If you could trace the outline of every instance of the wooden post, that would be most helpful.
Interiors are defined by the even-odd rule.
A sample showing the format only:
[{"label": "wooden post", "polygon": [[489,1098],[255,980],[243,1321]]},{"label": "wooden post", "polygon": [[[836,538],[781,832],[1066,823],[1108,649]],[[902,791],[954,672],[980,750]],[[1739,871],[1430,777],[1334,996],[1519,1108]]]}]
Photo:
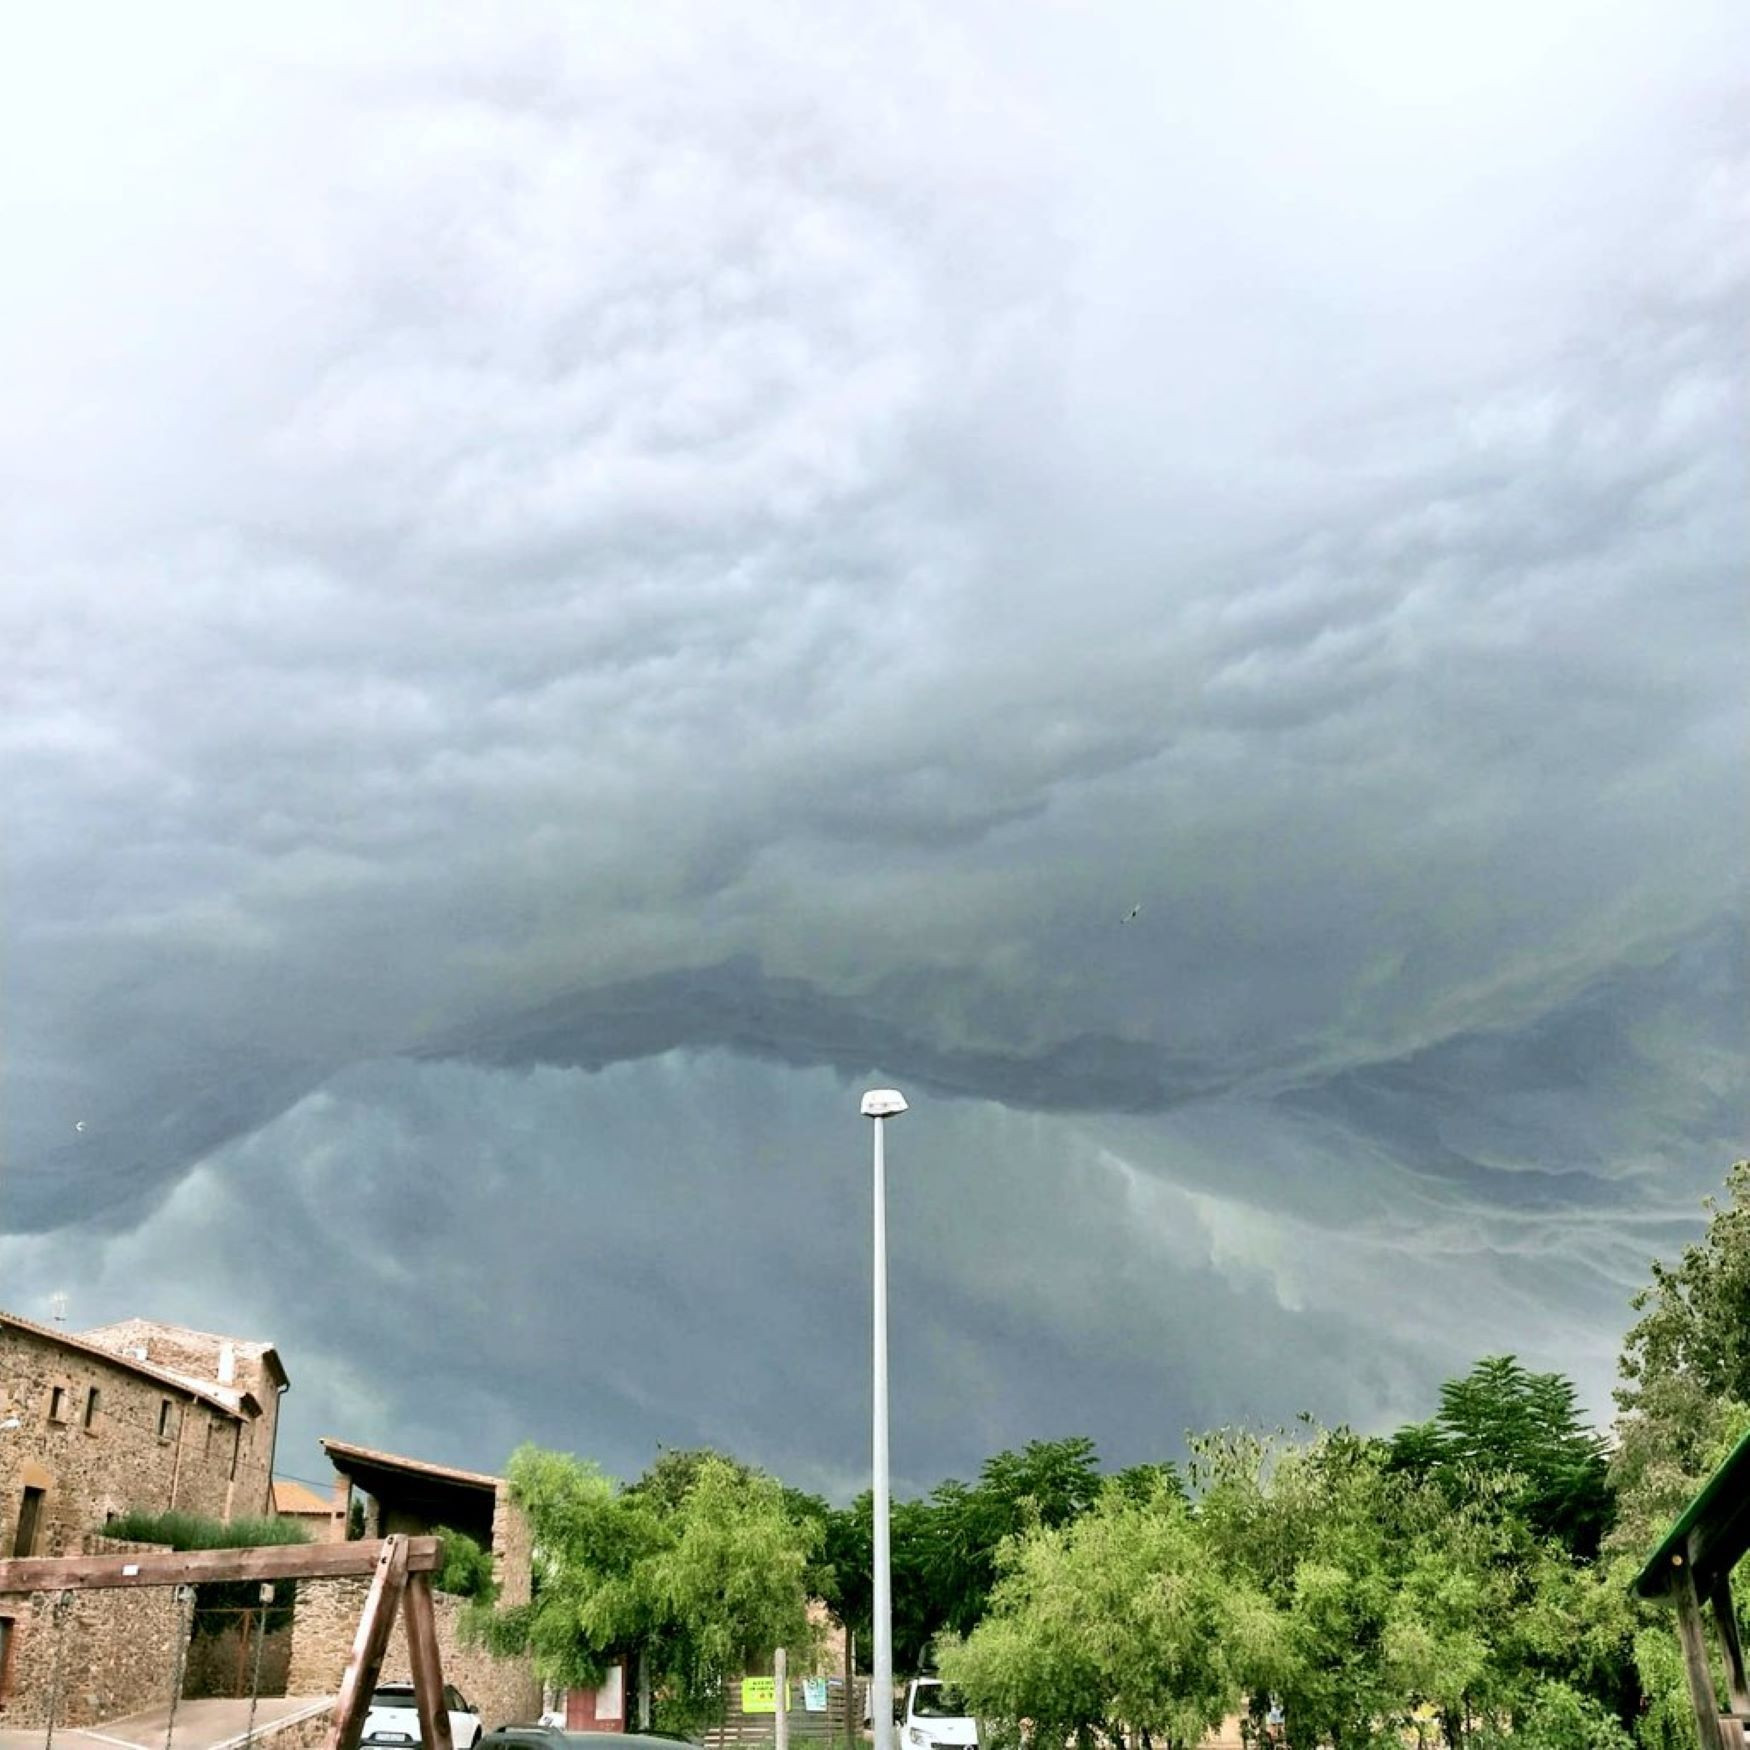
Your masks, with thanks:
[{"label": "wooden post", "polygon": [[787,1652],[780,1646],[774,1653],[774,1680],[775,1702],[774,1729],[774,1750],[789,1750]]},{"label": "wooden post", "polygon": [[403,1600],[409,1651],[423,1750],[454,1750],[450,1717],[446,1706],[430,1576],[421,1573],[408,1578]]},{"label": "wooden post", "polygon": [[[1681,1564],[1675,1568],[1672,1591],[1677,1610],[1677,1624],[1701,1750],[1727,1750],[1709,1663],[1704,1628],[1692,1572],[1686,1561],[1678,1558]],[[337,1750],[353,1750],[353,1746],[340,1746]]]},{"label": "wooden post", "polygon": [[[1746,1681],[1745,1661],[1728,1574],[1721,1574],[1711,1594],[1712,1612],[1725,1663],[1730,1704],[1734,1718],[1725,1733],[1729,1750],[1750,1750],[1750,1682]],[[1739,1744],[1731,1744],[1733,1732],[1738,1735]]]},{"label": "wooden post", "polygon": [[[334,1719],[325,1750],[357,1750],[386,1647],[407,1580],[407,1549],[404,1537],[394,1536],[384,1539],[336,1703]],[[1723,1746],[1709,1743],[1704,1750],[1724,1750]]]},{"label": "wooden post", "polygon": [[856,1750],[860,1733],[860,1722],[855,1713],[855,1680],[854,1633],[847,1624],[845,1631],[844,1648],[844,1682],[845,1738],[847,1750]]},{"label": "wooden post", "polygon": [[1726,1672],[1732,1709],[1737,1713],[1750,1713],[1750,1684],[1746,1678],[1745,1659],[1738,1628],[1729,1578],[1722,1574],[1712,1591],[1711,1602],[1717,1631],[1726,1665]]}]

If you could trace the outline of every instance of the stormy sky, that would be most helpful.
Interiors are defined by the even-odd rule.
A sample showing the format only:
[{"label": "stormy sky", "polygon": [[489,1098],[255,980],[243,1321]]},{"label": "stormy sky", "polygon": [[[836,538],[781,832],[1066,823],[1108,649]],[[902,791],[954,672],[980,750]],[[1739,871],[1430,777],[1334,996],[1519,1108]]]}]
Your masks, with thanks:
[{"label": "stormy sky", "polygon": [[1463,5],[523,4],[35,9],[0,67],[0,914],[0,1305],[39,1318],[62,1291],[74,1326],[139,1314],[276,1339],[292,1374],[280,1468],[319,1476],[318,1432],[485,1468],[530,1437],[636,1472],[660,1443],[722,1445],[841,1498],[867,1475],[868,1085],[901,1086],[914,1110],[890,1130],[895,1477],[918,1488],[1029,1437],[1088,1432],[1113,1463],[1178,1452],[1185,1428],[1313,1414],[1373,1428],[1428,1411],[1438,1381],[1503,1348],[1572,1375],[1601,1415],[1632,1290],[1688,1237],[1750,1126],[1745,1053],[1750,13],[1731,0]]}]

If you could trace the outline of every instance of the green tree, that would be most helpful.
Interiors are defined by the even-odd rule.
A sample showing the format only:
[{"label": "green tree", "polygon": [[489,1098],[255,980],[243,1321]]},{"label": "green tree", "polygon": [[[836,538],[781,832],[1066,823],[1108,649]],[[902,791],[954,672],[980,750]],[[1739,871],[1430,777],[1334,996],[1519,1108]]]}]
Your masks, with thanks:
[{"label": "green tree", "polygon": [[1003,1542],[988,1615],[964,1640],[949,1636],[941,1647],[941,1672],[993,1726],[996,1741],[1016,1742],[1019,1720],[1029,1720],[1037,1743],[1126,1743],[1129,1733],[1168,1750],[1196,1745],[1231,1709],[1237,1689],[1225,1658],[1223,1628],[1227,1599],[1222,1576],[1212,1569],[1183,1495],[1164,1480],[1144,1499],[1133,1489],[1110,1486],[1093,1507],[1061,1525],[1036,1524]]},{"label": "green tree", "polygon": [[1560,1682],[1549,1681],[1540,1685],[1509,1732],[1489,1731],[1478,1740],[1480,1750],[1633,1750],[1630,1736],[1602,1704]]},{"label": "green tree", "polygon": [[1384,1725],[1407,1712],[1403,1669],[1410,1655],[1398,1593],[1407,1554],[1404,1499],[1422,1486],[1388,1474],[1383,1446],[1340,1430],[1330,1433],[1310,1429],[1298,1442],[1225,1431],[1192,1441],[1192,1479],[1208,1561],[1227,1581],[1229,1593],[1229,1665],[1258,1730],[1272,1695],[1281,1703],[1290,1750],[1371,1745]]},{"label": "green tree", "polygon": [[1642,1315],[1626,1336],[1621,1365],[1624,1382],[1618,1401],[1629,1413],[1637,1406],[1643,1381],[1676,1375],[1687,1376],[1719,1396],[1750,1403],[1750,1159],[1732,1165],[1725,1184],[1727,1202],[1710,1197],[1703,1204],[1710,1217],[1703,1239],[1687,1248],[1675,1267],[1654,1261],[1651,1284],[1631,1303]]},{"label": "green tree", "polygon": [[1612,1499],[1601,1436],[1581,1418],[1574,1384],[1559,1373],[1530,1373],[1512,1354],[1483,1358],[1468,1374],[1442,1386],[1439,1411],[1431,1422],[1409,1425],[1392,1437],[1390,1467],[1437,1481],[1456,1499],[1471,1492],[1481,1478],[1514,1478],[1513,1505],[1539,1537],[1554,1537],[1575,1554],[1587,1558],[1596,1554],[1611,1519]]},{"label": "green tree", "polygon": [[440,1526],[435,1529],[441,1541],[441,1565],[432,1582],[438,1590],[458,1596],[490,1603],[496,1592],[492,1552],[468,1534]]},{"label": "green tree", "polygon": [[[1706,1198],[1707,1229],[1674,1263],[1653,1262],[1650,1283],[1631,1302],[1639,1316],[1625,1338],[1615,1396],[1619,1411],[1610,1468],[1617,1504],[1616,1526],[1607,1543],[1605,1570],[1615,1588],[1624,1589],[1650,1550],[1750,1424],[1750,1161],[1739,1161],[1729,1170],[1723,1199]],[[1644,1699],[1636,1726],[1637,1739],[1648,1750],[1694,1750],[1695,1732],[1683,1671],[1667,1611],[1640,1605],[1632,1635],[1633,1660]]]},{"label": "green tree", "polygon": [[[918,1500],[892,1502],[890,1509],[890,1557],[892,1641],[895,1672],[916,1672],[928,1663],[933,1642],[947,1620],[948,1608],[941,1588],[947,1568],[942,1549],[942,1513],[935,1497]],[[856,1635],[859,1647],[867,1654],[872,1644],[872,1594],[873,1530],[872,1495],[864,1490],[848,1508],[832,1511],[826,1519],[822,1566],[831,1572],[835,1615]]]},{"label": "green tree", "polygon": [[797,1522],[776,1480],[712,1453],[665,1454],[639,1483],[624,1489],[589,1462],[526,1446],[513,1455],[507,1472],[512,1496],[527,1513],[535,1547],[535,1596],[528,1605],[496,1613],[479,1607],[469,1616],[471,1630],[496,1651],[532,1653],[542,1678],[561,1687],[599,1683],[608,1662],[625,1657],[647,1676],[656,1700],[656,1724],[684,1731],[720,1714],[726,1680],[775,1646],[806,1648],[810,1634],[804,1578],[818,1533],[816,1526]]},{"label": "green tree", "polygon": [[1481,1743],[1525,1718],[1541,1682],[1563,1682],[1613,1703],[1629,1622],[1626,1596],[1597,1586],[1593,1568],[1531,1522],[1520,1474],[1473,1464],[1456,1473],[1465,1484],[1405,1465],[1401,1445],[1311,1428],[1295,1440],[1223,1432],[1192,1442],[1198,1528],[1212,1566],[1229,1578],[1228,1661],[1258,1729],[1272,1694],[1281,1703],[1291,1750],[1398,1743],[1411,1730],[1453,1746]]},{"label": "green tree", "polygon": [[[1088,1511],[1104,1486],[1093,1441],[1083,1436],[1032,1442],[1019,1451],[1005,1450],[987,1460],[973,1486],[948,1478],[923,1499],[893,1503],[890,1524],[893,1642],[896,1671],[920,1670],[928,1664],[935,1639],[945,1630],[964,1635],[982,1619],[998,1572],[998,1552],[1005,1540],[1034,1527],[1060,1528]],[[823,1561],[839,1618],[868,1646],[871,1624],[872,1505],[867,1491],[846,1508],[826,1515]],[[1150,1467],[1139,1467],[1133,1480],[1139,1486]]]},{"label": "green tree", "polygon": [[933,1604],[934,1627],[965,1635],[984,1616],[998,1572],[998,1553],[1006,1540],[1037,1528],[1056,1530],[1073,1523],[1099,1500],[1103,1485],[1094,1441],[1081,1435],[1052,1441],[1034,1440],[1019,1451],[1005,1450],[987,1460],[971,1488],[951,1480],[939,1486],[931,1498],[934,1514],[932,1553],[925,1576],[925,1590]]},{"label": "green tree", "polygon": [[1619,1415],[1611,1470],[1622,1513],[1617,1548],[1642,1555],[1689,1500],[1750,1421],[1750,1160],[1735,1162],[1727,1177],[1725,1200],[1705,1199],[1709,1220],[1703,1239],[1687,1247],[1675,1266],[1654,1261],[1651,1282],[1631,1303],[1640,1316],[1627,1334],[1619,1365],[1621,1383],[1615,1394]]}]

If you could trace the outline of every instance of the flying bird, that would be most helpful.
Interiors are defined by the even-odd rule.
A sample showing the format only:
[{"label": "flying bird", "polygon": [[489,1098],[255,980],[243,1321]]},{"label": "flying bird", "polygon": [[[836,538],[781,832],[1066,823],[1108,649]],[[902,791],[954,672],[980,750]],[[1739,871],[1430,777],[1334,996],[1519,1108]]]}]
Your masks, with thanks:
[{"label": "flying bird", "polygon": [[1140,904],[1132,906],[1123,919],[1124,922],[1131,922],[1136,920],[1140,915],[1142,908]]},{"label": "flying bird", "polygon": [[74,1129],[78,1132],[83,1133],[86,1129],[86,1121],[82,1120],[75,1121]]}]

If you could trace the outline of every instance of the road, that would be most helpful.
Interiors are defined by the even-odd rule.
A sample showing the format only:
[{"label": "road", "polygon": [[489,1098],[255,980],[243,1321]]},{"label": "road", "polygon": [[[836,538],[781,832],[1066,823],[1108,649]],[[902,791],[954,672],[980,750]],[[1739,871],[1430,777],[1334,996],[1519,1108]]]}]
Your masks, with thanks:
[{"label": "road", "polygon": [[[54,1732],[54,1750],[231,1750],[242,1743],[249,1726],[248,1699],[213,1699],[181,1702],[177,1708],[174,1735],[167,1746],[168,1707],[162,1706],[92,1727],[60,1727]],[[257,1735],[271,1725],[330,1706],[332,1697],[263,1698],[256,1707],[255,1728]],[[0,1750],[42,1750],[46,1732],[41,1728],[0,1730]]]}]

